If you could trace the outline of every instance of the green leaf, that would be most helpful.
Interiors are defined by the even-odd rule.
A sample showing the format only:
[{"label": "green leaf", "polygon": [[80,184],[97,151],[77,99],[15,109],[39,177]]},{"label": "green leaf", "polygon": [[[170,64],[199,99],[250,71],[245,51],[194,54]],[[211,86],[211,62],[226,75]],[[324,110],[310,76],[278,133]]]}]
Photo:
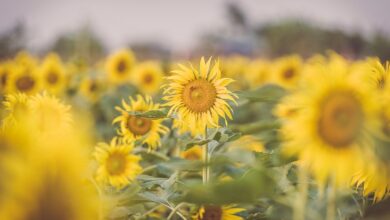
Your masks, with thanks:
[{"label": "green leaf", "polygon": [[137,117],[141,117],[145,118],[156,119],[168,118],[168,114],[167,116],[168,111],[166,109],[163,109],[159,110],[152,110],[144,112],[130,111],[128,113]]},{"label": "green leaf", "polygon": [[165,199],[158,195],[150,192],[141,192],[143,193],[139,193],[138,195],[143,198],[150,201],[157,203],[162,204],[169,206],[168,200],[167,202]]},{"label": "green leaf", "polygon": [[193,140],[187,143],[184,150],[187,150],[195,146],[196,145],[202,146],[203,145],[207,144],[213,140],[211,139],[204,139],[200,140]]},{"label": "green leaf", "polygon": [[212,183],[205,185],[197,185],[190,187],[187,193],[181,199],[185,202],[193,203],[198,204],[223,204],[246,203],[252,203],[258,199],[262,197],[271,197],[273,192],[276,185],[273,180],[265,170],[251,169],[253,170],[248,171],[244,176],[238,179],[216,183]]}]

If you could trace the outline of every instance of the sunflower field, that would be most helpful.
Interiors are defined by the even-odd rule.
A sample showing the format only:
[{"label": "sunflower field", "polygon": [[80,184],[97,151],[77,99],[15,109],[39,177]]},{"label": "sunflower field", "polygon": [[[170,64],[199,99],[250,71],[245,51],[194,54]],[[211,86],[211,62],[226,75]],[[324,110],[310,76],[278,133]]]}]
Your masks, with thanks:
[{"label": "sunflower field", "polygon": [[123,48],[107,56],[104,60],[88,65],[62,59],[57,53],[49,53],[45,56],[35,56],[25,51],[0,63],[1,94],[0,165],[0,220],[117,220],[166,219],[170,220],[313,219],[390,219],[389,205],[390,163],[390,65],[375,57],[350,60],[334,52],[303,58],[298,55],[288,55],[272,59],[240,56],[200,57],[189,60],[141,60],[130,48]]}]

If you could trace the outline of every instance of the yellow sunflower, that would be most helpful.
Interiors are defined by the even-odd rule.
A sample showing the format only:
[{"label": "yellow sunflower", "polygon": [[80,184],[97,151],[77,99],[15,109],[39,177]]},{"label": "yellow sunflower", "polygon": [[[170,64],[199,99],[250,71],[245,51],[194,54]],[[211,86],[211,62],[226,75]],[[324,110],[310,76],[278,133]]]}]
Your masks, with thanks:
[{"label": "yellow sunflower", "polygon": [[39,76],[39,71],[37,70],[39,69],[34,66],[29,66],[27,67],[23,66],[19,66],[15,68],[15,72],[9,76],[9,82],[7,85],[7,92],[12,93],[20,92],[25,93],[29,95],[37,93],[41,88],[41,80]]},{"label": "yellow sunflower", "polygon": [[212,128],[219,127],[219,121],[222,117],[227,125],[227,117],[232,120],[232,110],[227,101],[231,101],[235,103],[237,96],[226,88],[226,87],[235,80],[228,78],[221,78],[221,72],[217,61],[211,69],[211,58],[207,62],[202,58],[200,62],[200,66],[199,71],[193,68],[192,66],[188,67],[181,65],[179,70],[172,71],[177,74],[168,77],[169,82],[165,87],[163,99],[167,101],[166,106],[170,106],[169,115],[177,114],[178,122],[180,124],[188,123],[186,127],[193,135],[204,134],[207,127]]},{"label": "yellow sunflower", "polygon": [[263,152],[265,149],[264,145],[260,139],[254,136],[250,135],[245,135],[232,142],[228,143],[228,145],[227,145],[229,149],[239,149],[249,151],[259,152]]},{"label": "yellow sunflower", "polygon": [[101,96],[103,91],[104,91],[104,82],[100,79],[99,78],[85,77],[81,82],[79,88],[79,92],[82,96],[86,98],[92,102],[94,102],[98,101]]},{"label": "yellow sunflower", "polygon": [[135,100],[131,96],[129,104],[122,100],[122,107],[118,107],[114,108],[122,114],[114,119],[113,123],[120,123],[120,128],[118,132],[126,141],[130,141],[141,140],[143,143],[148,145],[149,149],[154,149],[161,144],[160,143],[161,136],[168,132],[168,128],[162,125],[162,119],[158,119],[154,120],[147,118],[140,117],[134,116],[129,114],[129,112],[144,112],[154,110],[159,110],[160,108],[159,104],[154,104],[150,96],[145,96],[145,98],[139,94]]},{"label": "yellow sunflower", "polygon": [[15,56],[14,60],[16,65],[25,67],[29,68],[30,67],[36,67],[38,65],[38,61],[37,58],[30,54],[29,52],[25,51],[21,51]]},{"label": "yellow sunflower", "polygon": [[156,94],[159,90],[163,81],[163,75],[164,77],[163,71],[160,64],[157,62],[150,61],[148,62],[144,62],[136,65],[132,74],[135,85],[140,89],[142,93],[151,95]]},{"label": "yellow sunflower", "polygon": [[[377,134],[379,129],[378,117],[378,106],[376,102],[376,94],[370,94],[370,91],[364,90],[360,85],[356,85],[353,81],[348,79],[346,71],[341,71],[346,68],[330,68],[326,66],[318,72],[315,80],[310,81],[307,86],[301,89],[292,95],[298,109],[294,114],[294,117],[287,118],[282,130],[285,141],[284,146],[284,152],[289,155],[297,155],[300,160],[311,170],[320,184],[325,184],[327,180],[332,179],[337,186],[347,185],[354,174],[365,161],[365,155],[369,155],[373,147],[372,134]],[[339,71],[329,71],[338,69]]]},{"label": "yellow sunflower", "polygon": [[47,94],[48,93],[43,93],[31,97],[28,103],[28,113],[26,119],[33,125],[35,129],[43,134],[48,135],[56,133],[63,133],[69,131],[72,120],[72,116],[70,112],[70,106],[63,103],[55,97]]},{"label": "yellow sunflower", "polygon": [[242,90],[242,89],[247,87],[245,80],[240,80],[242,76],[245,76],[247,71],[247,67],[249,63],[249,59],[243,56],[239,55],[233,55],[235,56],[225,57],[221,59],[221,71],[222,77],[233,78],[231,79],[237,80],[237,82],[229,86],[233,91]]},{"label": "yellow sunflower", "polygon": [[[35,139],[31,141],[29,154],[18,161],[18,168],[12,170],[12,176],[7,179],[9,183],[6,185],[7,193],[4,199],[4,203],[0,207],[0,219],[24,220],[35,219],[52,219],[75,220],[91,220],[100,219],[98,210],[99,204],[99,200],[92,184],[89,184],[84,180],[87,173],[87,160],[84,155],[80,150],[83,146],[78,142],[69,141],[73,138],[65,135],[61,138],[48,141],[45,139]],[[34,129],[29,131],[34,134]]]},{"label": "yellow sunflower", "polygon": [[370,193],[374,195],[374,202],[377,202],[389,196],[390,194],[390,165],[389,163],[378,158],[372,158],[372,160],[366,160],[372,162],[366,163],[356,175],[352,179],[352,184],[358,186],[363,186],[363,195],[367,197]]},{"label": "yellow sunflower", "polygon": [[384,90],[387,85],[390,77],[390,63],[386,62],[385,66],[383,66],[378,58],[370,58],[364,61],[356,62],[353,64],[354,70],[353,74],[357,74],[354,72],[360,73],[360,80],[360,84],[365,84],[363,83],[369,84],[370,88],[373,88],[379,90],[379,91]]},{"label": "yellow sunflower", "polygon": [[15,69],[15,68],[11,61],[10,63],[9,61],[7,62],[0,63],[0,92],[5,94],[7,86],[8,85],[10,76],[12,75]]},{"label": "yellow sunflower", "polygon": [[3,128],[12,126],[16,124],[21,122],[23,117],[27,114],[28,110],[28,104],[29,98],[26,94],[22,93],[18,93],[14,94],[9,94],[5,96],[5,100],[3,102],[5,113],[2,123]]},{"label": "yellow sunflower", "polygon": [[40,71],[42,79],[43,88],[49,92],[50,93],[55,95],[59,95],[64,92],[64,90],[66,87],[66,79],[67,81],[65,69],[59,56],[55,54],[49,54],[44,60]]},{"label": "yellow sunflower", "polygon": [[273,82],[284,87],[289,89],[294,88],[296,87],[299,81],[302,74],[302,61],[300,57],[295,55],[290,56],[282,57],[274,61],[272,65],[272,72]]},{"label": "yellow sunflower", "polygon": [[189,160],[201,160],[202,158],[202,147],[198,145],[195,145],[189,149],[181,152],[180,155],[183,158]]},{"label": "yellow sunflower", "polygon": [[237,208],[233,206],[223,206],[211,205],[207,205],[201,207],[198,212],[193,218],[195,220],[241,220],[245,219],[237,215],[239,213],[243,211],[245,211],[245,209],[241,208]]},{"label": "yellow sunflower", "polygon": [[270,77],[270,62],[266,60],[262,59],[257,59],[255,60],[250,62],[248,66],[246,68],[245,74],[244,76],[250,87],[251,88],[255,88],[264,84],[267,83]]},{"label": "yellow sunflower", "polygon": [[130,183],[135,180],[136,176],[142,172],[142,168],[139,164],[141,157],[132,154],[133,147],[134,147],[132,142],[124,142],[113,138],[110,144],[103,143],[99,143],[96,148],[94,156],[96,160],[99,164],[96,175],[97,180],[104,183],[108,183],[113,186],[117,188],[122,188],[126,186]]},{"label": "yellow sunflower", "polygon": [[[362,185],[364,190],[362,191],[365,196],[372,193],[374,194],[374,200],[378,201],[385,198],[385,197],[389,196],[390,184],[390,164],[386,157],[385,159],[381,152],[387,152],[388,146],[383,144],[378,144],[375,149],[375,153],[372,158],[366,158],[371,163],[367,163],[362,166],[360,171],[354,176],[352,183],[357,186]],[[390,141],[390,86],[387,82],[384,88],[378,87],[374,85],[381,85],[379,84],[372,84],[372,82],[380,82],[378,81],[371,81],[371,86],[375,86],[374,88],[382,90],[381,97],[381,110],[380,114],[381,128],[381,133],[380,138],[387,141]],[[389,67],[384,67],[379,63],[373,64],[377,67],[375,69],[379,71],[383,74],[385,74]]]},{"label": "yellow sunflower", "polygon": [[135,62],[135,57],[131,50],[124,49],[116,52],[109,56],[107,59],[105,66],[106,71],[108,75],[109,80],[115,84],[122,84],[128,82],[130,78],[131,73],[136,61]]}]

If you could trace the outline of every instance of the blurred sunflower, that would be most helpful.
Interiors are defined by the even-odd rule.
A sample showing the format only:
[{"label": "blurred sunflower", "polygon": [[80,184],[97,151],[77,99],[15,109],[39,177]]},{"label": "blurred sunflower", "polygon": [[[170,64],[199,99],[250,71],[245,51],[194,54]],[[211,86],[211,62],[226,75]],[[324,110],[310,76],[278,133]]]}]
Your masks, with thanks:
[{"label": "blurred sunflower", "polygon": [[134,147],[132,142],[124,142],[115,138],[109,144],[103,143],[99,143],[96,148],[94,155],[96,160],[99,164],[96,175],[97,180],[104,183],[108,183],[113,186],[117,188],[122,188],[126,186],[131,182],[135,180],[136,176],[141,173],[142,167],[139,165],[140,157],[132,154],[133,147]]},{"label": "blurred sunflower", "polygon": [[136,65],[132,74],[135,85],[140,89],[142,93],[151,95],[156,94],[159,90],[163,81],[163,75],[164,77],[163,71],[159,63],[150,61],[148,62],[144,62]]},{"label": "blurred sunflower", "polygon": [[[50,137],[43,139],[37,139],[34,130],[30,128],[29,133],[35,138],[28,141],[30,152],[19,160],[17,169],[13,169],[13,175],[7,179],[6,187],[7,191],[4,202],[0,207],[0,219],[20,220],[39,219],[86,220],[92,220],[99,219],[97,207],[99,207],[99,199],[92,185],[85,181],[85,176],[87,173],[87,159],[82,151],[83,144],[75,139],[73,136],[63,136]],[[19,139],[25,139],[24,133],[19,133]]]},{"label": "blurred sunflower", "polygon": [[63,103],[55,97],[47,94],[48,93],[43,93],[31,97],[28,103],[28,114],[27,118],[31,124],[36,129],[43,134],[48,135],[56,133],[63,133],[69,131],[72,119],[72,116],[70,112],[70,106]]},{"label": "blurred sunflower", "polygon": [[325,184],[327,180],[332,179],[337,186],[347,185],[358,168],[365,163],[365,155],[370,155],[373,145],[372,134],[378,134],[379,129],[378,114],[378,107],[376,104],[375,94],[371,94],[361,86],[348,79],[346,71],[340,71],[345,68],[331,68],[338,71],[327,70],[325,66],[325,71],[317,74],[316,80],[311,80],[307,87],[303,88],[292,95],[294,100],[297,104],[299,111],[295,112],[294,117],[290,117],[283,126],[282,133],[285,139],[284,148],[284,152],[289,155],[297,155],[304,165],[309,167],[320,184]]},{"label": "blurred sunflower", "polygon": [[227,123],[226,117],[232,120],[232,110],[227,101],[231,101],[235,103],[237,96],[226,88],[226,87],[235,80],[228,78],[221,78],[221,72],[219,68],[219,62],[216,62],[212,68],[210,69],[211,58],[206,62],[203,57],[200,62],[200,66],[199,71],[194,69],[192,66],[188,67],[180,65],[180,69],[173,71],[177,75],[172,75],[167,78],[170,82],[165,85],[164,96],[163,98],[166,102],[165,106],[170,106],[169,115],[176,113],[180,123],[187,123],[188,126],[182,128],[188,128],[193,135],[203,134],[204,136],[207,127],[212,128],[219,127],[219,121],[220,117],[224,119],[226,125]]},{"label": "blurred sunflower", "polygon": [[267,83],[270,77],[270,62],[266,60],[262,59],[256,59],[258,60],[251,61],[247,67],[246,68],[245,74],[244,76],[250,87],[251,88],[255,88],[264,84]]},{"label": "blurred sunflower", "polygon": [[235,56],[225,57],[221,59],[221,71],[222,77],[225,77],[235,79],[237,83],[235,83],[228,86],[234,91],[241,90],[247,87],[246,82],[245,80],[238,80],[243,76],[247,75],[246,70],[247,72],[247,67],[249,63],[249,59],[246,57],[239,55],[233,55]]},{"label": "blurred sunflower", "polygon": [[11,61],[7,61],[9,62],[4,62],[0,63],[0,92],[5,94],[7,86],[8,85],[10,76],[13,74],[15,68]]},{"label": "blurred sunflower", "polygon": [[14,73],[10,75],[7,90],[10,93],[20,92],[25,93],[30,95],[33,94],[38,93],[41,88],[41,80],[39,76],[39,73],[37,68],[33,66],[27,67],[22,67],[20,66],[16,68]]},{"label": "blurred sunflower", "polygon": [[272,63],[272,72],[273,82],[286,88],[290,89],[296,87],[300,78],[302,74],[302,61],[300,57],[295,55],[290,56],[282,57],[276,60]]},{"label": "blurred sunflower", "polygon": [[81,82],[79,88],[79,92],[82,96],[86,98],[92,102],[94,102],[98,101],[101,96],[104,89],[104,85],[102,80],[97,78],[87,77],[85,77]]},{"label": "blurred sunflower", "polygon": [[198,145],[196,145],[192,147],[191,148],[181,152],[180,155],[183,158],[189,160],[201,160],[202,158],[202,147]]},{"label": "blurred sunflower", "polygon": [[389,168],[390,164],[387,162],[377,158],[372,158],[371,163],[367,163],[364,167],[361,167],[361,171],[354,175],[352,179],[352,184],[358,186],[363,186],[363,196],[367,196],[373,192],[374,198],[374,202],[377,202],[389,196],[390,184],[390,170]]},{"label": "blurred sunflower", "polygon": [[56,54],[49,54],[44,60],[40,71],[43,83],[43,88],[49,92],[50,93],[56,95],[60,95],[65,90],[66,86],[66,72],[61,60]]},{"label": "blurred sunflower", "polygon": [[135,62],[135,57],[131,50],[124,49],[116,52],[110,55],[107,59],[105,66],[106,71],[108,75],[109,80],[115,84],[122,84],[128,82],[130,78],[131,73],[136,61]]},{"label": "blurred sunflower", "polygon": [[370,58],[365,61],[364,60],[362,65],[365,67],[362,67],[365,73],[364,77],[362,80],[367,82],[373,87],[379,90],[383,90],[388,86],[390,77],[390,63],[386,62],[385,66],[382,65],[379,59],[374,58]]},{"label": "blurred sunflower", "polygon": [[[378,141],[375,147],[373,157],[366,160],[371,162],[370,163],[366,163],[354,177],[352,183],[358,186],[363,186],[363,195],[367,196],[371,193],[375,194],[374,195],[374,201],[378,201],[385,198],[385,197],[389,196],[390,182],[390,164],[388,160],[389,153],[388,144],[390,140],[390,86],[387,82],[384,88],[382,89],[375,86],[375,88],[382,90],[381,97],[380,121],[381,125],[381,132],[378,137],[385,141],[383,143]],[[388,67],[384,68],[380,63],[376,63],[376,69],[381,71],[383,74],[383,71],[388,69]]]},{"label": "blurred sunflower", "polygon": [[212,205],[208,205],[206,206],[202,206],[199,210],[197,214],[192,218],[195,220],[241,220],[245,219],[237,215],[236,214],[246,210],[242,208],[236,208],[232,206],[222,206]]},{"label": "blurred sunflower", "polygon": [[147,118],[140,117],[134,116],[129,114],[129,112],[144,112],[154,110],[159,110],[160,108],[159,104],[154,104],[150,96],[145,96],[137,95],[136,101],[130,96],[130,103],[126,103],[123,99],[122,102],[122,107],[117,106],[115,109],[122,113],[117,117],[113,121],[113,123],[119,123],[120,125],[119,133],[126,141],[130,141],[141,140],[143,143],[148,145],[149,149],[155,149],[160,143],[161,134],[162,136],[170,130],[162,124],[163,119],[158,119],[154,120]]},{"label": "blurred sunflower", "polygon": [[26,67],[24,68],[36,67],[38,64],[38,60],[32,55],[26,51],[22,51],[17,54],[16,55],[14,59],[16,65]]},{"label": "blurred sunflower", "polygon": [[265,149],[264,145],[260,139],[254,136],[250,135],[245,135],[243,136],[242,136],[238,139],[229,143],[228,144],[229,149],[239,149],[249,151],[259,152],[263,152]]},{"label": "blurred sunflower", "polygon": [[18,123],[22,122],[23,116],[24,118],[28,111],[28,104],[29,98],[26,94],[22,93],[16,93],[14,94],[9,94],[5,96],[5,99],[2,104],[3,104],[5,112],[5,114],[3,118],[2,123],[3,128],[12,126]]}]

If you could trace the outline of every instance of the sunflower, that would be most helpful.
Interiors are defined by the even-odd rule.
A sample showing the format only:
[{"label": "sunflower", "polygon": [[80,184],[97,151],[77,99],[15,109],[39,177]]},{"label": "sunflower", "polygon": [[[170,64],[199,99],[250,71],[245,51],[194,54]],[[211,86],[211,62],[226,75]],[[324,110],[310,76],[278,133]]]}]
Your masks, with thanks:
[{"label": "sunflower", "polygon": [[157,93],[159,90],[163,81],[163,75],[164,77],[163,71],[159,63],[150,61],[148,62],[144,62],[136,65],[132,74],[133,75],[133,79],[135,84],[143,93],[152,95]]},{"label": "sunflower", "polygon": [[365,166],[361,168],[361,171],[356,174],[352,179],[352,184],[358,186],[363,186],[363,195],[367,197],[370,193],[374,195],[374,202],[377,202],[389,196],[390,184],[390,171],[388,162],[379,160],[378,158],[372,158],[371,163],[365,164]]},{"label": "sunflower", "polygon": [[181,65],[179,70],[172,71],[177,74],[168,77],[169,82],[165,87],[163,99],[168,102],[164,105],[171,107],[168,114],[172,115],[177,112],[178,123],[187,123],[187,126],[183,127],[189,129],[193,135],[204,134],[207,127],[212,128],[219,127],[219,121],[220,117],[224,119],[226,125],[227,123],[226,117],[232,120],[232,110],[227,101],[231,101],[235,103],[237,96],[225,87],[234,81],[229,78],[221,78],[221,72],[217,61],[211,69],[210,68],[211,58],[206,63],[203,57],[200,62],[200,66],[199,71],[193,68],[192,66],[188,67]]},{"label": "sunflower", "polygon": [[370,88],[367,89],[373,88],[379,90],[379,91],[384,90],[388,83],[390,76],[390,63],[386,62],[385,66],[382,65],[379,59],[375,58],[370,58],[364,61],[356,62],[355,62],[353,66],[354,68],[354,74],[356,72],[361,74],[357,74],[355,75],[360,75],[361,78],[360,84],[368,83],[370,87]]},{"label": "sunflower", "polygon": [[62,133],[66,131],[69,131],[72,119],[72,116],[70,112],[70,106],[63,103],[55,97],[47,94],[48,93],[43,93],[31,97],[28,103],[28,111],[27,120],[40,132],[47,135],[57,133]]},{"label": "sunflower", "polygon": [[43,83],[43,88],[52,94],[57,95],[61,94],[64,90],[66,86],[66,75],[65,68],[62,63],[61,59],[55,54],[49,54],[44,60],[40,71]]},{"label": "sunflower", "polygon": [[162,124],[162,119],[158,119],[154,120],[147,118],[140,117],[134,116],[129,114],[129,112],[144,112],[154,110],[159,110],[160,108],[159,104],[154,104],[150,96],[146,96],[144,97],[138,94],[135,101],[131,96],[129,104],[122,100],[122,107],[117,106],[115,109],[122,113],[122,114],[114,119],[113,123],[119,123],[120,125],[119,133],[126,141],[130,141],[141,140],[143,143],[148,145],[149,149],[155,149],[160,143],[161,134],[162,136],[170,130]]},{"label": "sunflower", "polygon": [[15,61],[17,65],[25,66],[37,66],[38,62],[38,61],[33,55],[26,51],[20,51],[22,52],[18,52],[15,57],[14,60]]},{"label": "sunflower", "polygon": [[191,148],[181,152],[180,155],[183,158],[189,160],[201,160],[202,158],[202,147],[198,145],[196,145],[192,147]]},{"label": "sunflower", "polygon": [[[374,154],[372,158],[366,158],[371,163],[366,163],[354,177],[352,183],[358,186],[363,185],[363,193],[365,196],[372,193],[374,194],[374,201],[378,201],[388,196],[390,188],[390,164],[386,157],[389,151],[388,146],[390,139],[390,87],[388,83],[386,83],[384,89],[377,86],[373,87],[382,91],[381,96],[381,111],[379,116],[381,120],[381,132],[379,138],[385,141],[383,145],[380,141],[375,147]],[[380,70],[383,74],[387,68],[385,68],[379,63],[376,63],[376,69]],[[371,86],[376,85],[371,82]]]},{"label": "sunflower", "polygon": [[96,148],[94,156],[99,165],[96,176],[97,180],[104,183],[108,183],[113,186],[117,188],[122,188],[126,186],[131,182],[135,180],[136,176],[141,173],[142,167],[139,165],[140,157],[132,154],[133,147],[134,147],[132,142],[124,142],[113,138],[110,144],[103,143],[99,143]]},{"label": "sunflower", "polygon": [[270,75],[270,65],[269,61],[261,59],[256,59],[258,60],[251,61],[247,67],[246,71],[244,76],[251,88],[255,88],[264,84],[268,82]]},{"label": "sunflower", "polygon": [[245,209],[241,208],[236,208],[233,206],[223,206],[211,205],[207,205],[201,207],[198,212],[193,218],[195,220],[241,220],[245,219],[237,215],[237,213],[239,213],[243,211],[245,211]]},{"label": "sunflower", "polygon": [[295,55],[290,56],[282,57],[273,62],[272,67],[273,67],[271,71],[272,71],[273,82],[286,88],[290,89],[296,87],[300,79],[301,74],[302,70],[302,61],[300,57]]},{"label": "sunflower", "polygon": [[103,91],[104,91],[104,85],[102,80],[101,79],[89,77],[85,77],[81,82],[79,88],[79,93],[84,97],[85,97],[92,102],[94,102],[98,101],[101,96]]},{"label": "sunflower", "polygon": [[17,93],[15,94],[9,94],[5,96],[5,100],[3,102],[5,113],[2,123],[3,128],[11,126],[21,122],[23,117],[27,114],[28,110],[28,102],[29,98],[26,94],[22,93]]},{"label": "sunflower", "polygon": [[116,52],[109,56],[106,62],[105,67],[109,80],[115,84],[122,84],[128,82],[129,79],[133,68],[136,61],[135,62],[135,57],[133,53],[129,50],[124,49]]},{"label": "sunflower", "polygon": [[246,81],[244,80],[238,80],[243,76],[248,75],[246,74],[248,63],[249,65],[249,59],[243,56],[239,55],[233,55],[235,56],[226,57],[221,59],[221,73],[223,77],[231,78],[237,80],[237,83],[232,84],[229,86],[233,91],[242,90],[242,89],[247,87]]},{"label": "sunflower", "polygon": [[[79,142],[69,141],[74,138],[67,136],[62,136],[62,138],[47,141],[47,139],[34,139],[30,144],[30,150],[29,154],[18,161],[18,169],[13,169],[13,174],[8,180],[8,185],[6,185],[7,193],[4,199],[4,203],[0,207],[0,219],[24,220],[35,219],[90,220],[99,218],[97,209],[99,200],[92,184],[88,184],[83,177],[87,174],[87,160],[81,151],[82,146]],[[34,134],[34,129],[29,131]]]},{"label": "sunflower", "polygon": [[264,145],[260,139],[254,136],[250,135],[246,135],[242,136],[238,139],[234,141],[229,143],[228,146],[230,148],[240,149],[242,150],[258,152],[263,152],[265,149]]},{"label": "sunflower", "polygon": [[41,87],[41,81],[39,75],[38,68],[34,66],[19,66],[15,68],[15,72],[9,76],[9,81],[7,85],[7,92],[11,93],[20,92],[25,93],[30,95],[39,92],[39,91]]},{"label": "sunflower", "polygon": [[283,150],[288,155],[297,155],[304,165],[309,167],[320,184],[325,184],[327,180],[332,179],[337,186],[348,184],[353,174],[364,164],[365,156],[370,154],[373,145],[372,134],[377,134],[379,129],[378,114],[378,107],[376,103],[376,94],[370,94],[370,91],[364,90],[362,86],[356,84],[347,77],[348,73],[345,68],[331,68],[325,65],[317,74],[315,80],[311,80],[307,87],[301,89],[295,93],[291,97],[294,101],[298,110],[294,113],[294,117],[289,117],[283,127],[282,131],[285,141]]},{"label": "sunflower", "polygon": [[9,61],[7,62],[0,63],[0,92],[5,94],[7,86],[8,85],[10,76],[13,74],[15,68],[13,64]]}]

